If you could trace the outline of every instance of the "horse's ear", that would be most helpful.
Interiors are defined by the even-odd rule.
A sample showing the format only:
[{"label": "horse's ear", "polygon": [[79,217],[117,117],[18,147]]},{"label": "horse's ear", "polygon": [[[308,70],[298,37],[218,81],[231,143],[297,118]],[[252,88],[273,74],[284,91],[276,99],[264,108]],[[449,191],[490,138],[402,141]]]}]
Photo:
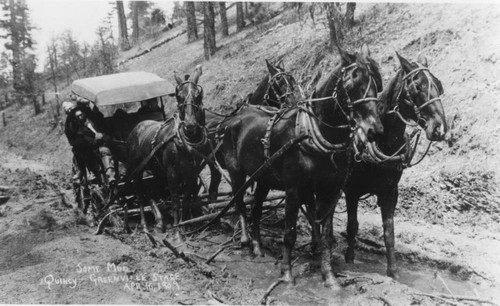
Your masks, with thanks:
[{"label": "horse's ear", "polygon": [[202,72],[202,67],[201,65],[197,65],[195,68],[194,76],[192,78],[192,83],[193,81],[196,85],[197,84],[200,76],[201,76]]},{"label": "horse's ear", "polygon": [[337,48],[341,58],[342,64],[342,66],[347,66],[355,62],[356,61],[355,56],[354,56],[350,54],[347,51],[343,50],[337,43]]},{"label": "horse's ear", "polygon": [[444,94],[444,89],[442,85],[442,84],[439,79],[437,79],[431,72],[432,79],[433,77],[433,82],[435,83],[438,88],[440,95],[443,94]]},{"label": "horse's ear", "polygon": [[371,53],[367,44],[365,43],[364,43],[361,49],[361,54],[362,58],[366,59],[370,57],[371,55]]},{"label": "horse's ear", "polygon": [[177,85],[179,85],[183,82],[182,79],[178,76],[176,71],[174,71],[174,77],[177,83]]},{"label": "horse's ear", "polygon": [[399,55],[400,54],[396,52],[397,57],[399,61],[401,67],[405,73],[408,73],[413,70],[412,66],[411,65],[406,59]]},{"label": "horse's ear", "polygon": [[428,67],[428,63],[427,59],[423,54],[419,54],[417,59],[417,63],[418,62],[424,66],[424,67]]},{"label": "horse's ear", "polygon": [[284,59],[282,57],[281,61],[280,59],[276,66],[282,70],[284,71],[285,70],[284,67],[284,62],[283,64]]},{"label": "horse's ear", "polygon": [[271,75],[272,76],[276,75],[278,72],[278,71],[272,64],[271,65],[267,59],[265,60],[266,62],[267,68],[269,72]]}]

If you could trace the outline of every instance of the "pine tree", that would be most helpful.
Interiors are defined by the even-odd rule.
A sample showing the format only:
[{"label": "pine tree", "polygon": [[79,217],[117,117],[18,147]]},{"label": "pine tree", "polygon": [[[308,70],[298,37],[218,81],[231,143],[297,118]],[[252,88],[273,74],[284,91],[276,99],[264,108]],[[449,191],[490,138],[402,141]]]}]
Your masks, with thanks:
[{"label": "pine tree", "polygon": [[204,54],[205,60],[209,60],[216,50],[215,29],[215,23],[214,2],[203,2],[204,8]]},{"label": "pine tree", "polygon": [[121,51],[127,50],[131,47],[130,46],[128,38],[127,25],[127,21],[125,15],[123,1],[116,1],[116,6],[118,19],[119,39],[120,43],[119,43]]},{"label": "pine tree", "polygon": [[190,42],[194,41],[198,39],[198,32],[195,11],[196,13],[195,7],[195,3],[190,1],[186,1],[185,3],[184,1],[184,10],[186,15],[187,21],[187,26],[188,42]]},{"label": "pine tree", "polygon": [[228,22],[226,10],[226,6],[225,2],[219,2],[219,7],[221,22],[221,30],[222,36],[226,37],[229,35],[228,26]]},{"label": "pine tree", "polygon": [[0,0],[1,9],[4,13],[4,18],[0,19],[0,28],[3,32],[0,37],[7,40],[4,46],[7,50],[11,52],[10,63],[12,67],[13,82],[13,86],[16,91],[25,92],[34,92],[34,83],[26,79],[34,73],[34,68],[36,64],[34,57],[29,56],[29,51],[34,47],[34,42],[31,36],[31,32],[33,28],[30,23],[29,13],[27,5],[24,0]]}]

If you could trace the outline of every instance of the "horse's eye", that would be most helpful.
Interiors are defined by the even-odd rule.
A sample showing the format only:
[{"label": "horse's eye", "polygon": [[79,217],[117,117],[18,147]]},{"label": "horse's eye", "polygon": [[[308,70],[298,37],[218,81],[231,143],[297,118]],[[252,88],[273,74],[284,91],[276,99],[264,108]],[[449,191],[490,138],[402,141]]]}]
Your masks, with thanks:
[{"label": "horse's eye", "polygon": [[359,73],[358,69],[354,69],[352,72],[352,74],[351,74],[353,79],[357,79],[360,73]]}]

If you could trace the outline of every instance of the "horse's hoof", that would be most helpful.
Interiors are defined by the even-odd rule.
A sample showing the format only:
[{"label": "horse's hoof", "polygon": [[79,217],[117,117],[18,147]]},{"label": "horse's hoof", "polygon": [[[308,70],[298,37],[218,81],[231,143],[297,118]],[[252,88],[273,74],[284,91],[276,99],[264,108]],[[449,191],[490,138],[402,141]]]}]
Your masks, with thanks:
[{"label": "horse's hoof", "polygon": [[257,257],[263,257],[264,255],[264,254],[261,249],[260,243],[258,241],[254,240],[253,242],[252,240],[253,250],[253,254]]},{"label": "horse's hoof", "polygon": [[337,281],[333,276],[330,276],[326,278],[324,285],[327,289],[328,288],[333,291],[339,291],[341,290],[341,286],[340,285]]},{"label": "horse's hoof", "polygon": [[166,230],[164,225],[156,225],[155,227],[155,231],[158,233],[165,233]]},{"label": "horse's hoof", "polygon": [[217,200],[218,196],[218,193],[216,192],[210,192],[209,195],[209,200],[212,201],[213,201]]},{"label": "horse's hoof", "polygon": [[248,249],[252,250],[253,249],[252,244],[252,243],[248,237],[246,238],[242,236],[242,238],[240,240],[240,245],[242,249]]},{"label": "horse's hoof", "polygon": [[349,264],[354,264],[354,260],[355,256],[354,251],[347,250],[344,257],[345,258],[345,262]]},{"label": "horse's hoof", "polygon": [[394,279],[394,280],[398,280],[400,279],[400,275],[398,271],[399,270],[392,270],[388,269],[387,272],[387,276],[388,276]]},{"label": "horse's hoof", "polygon": [[174,239],[179,242],[184,242],[184,238],[182,234],[181,235],[180,231],[176,231],[174,235]]},{"label": "horse's hoof", "polygon": [[260,248],[254,248],[253,253],[255,256],[256,257],[264,257],[264,254]]},{"label": "horse's hoof", "polygon": [[295,278],[292,276],[291,271],[286,271],[282,273],[282,275],[281,280],[287,283],[294,285],[296,284]]}]

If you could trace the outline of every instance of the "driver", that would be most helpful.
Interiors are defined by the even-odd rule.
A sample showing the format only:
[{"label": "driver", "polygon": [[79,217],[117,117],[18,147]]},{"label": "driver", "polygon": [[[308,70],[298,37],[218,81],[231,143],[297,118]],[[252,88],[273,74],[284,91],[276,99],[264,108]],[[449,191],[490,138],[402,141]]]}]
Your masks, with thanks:
[{"label": "driver", "polygon": [[141,101],[141,106],[138,110],[137,113],[143,113],[160,112],[162,111],[158,104],[157,98],[152,98],[147,100]]},{"label": "driver", "polygon": [[99,157],[110,186],[114,185],[116,181],[115,174],[115,170],[111,152],[108,145],[111,140],[109,136],[101,132],[102,130],[103,116],[97,109],[91,110],[87,103],[79,103],[70,109],[68,115],[65,126],[65,132],[69,142],[72,146],[76,162],[80,171],[85,172],[85,166],[98,178],[100,178],[99,171],[99,160],[95,157]]}]

